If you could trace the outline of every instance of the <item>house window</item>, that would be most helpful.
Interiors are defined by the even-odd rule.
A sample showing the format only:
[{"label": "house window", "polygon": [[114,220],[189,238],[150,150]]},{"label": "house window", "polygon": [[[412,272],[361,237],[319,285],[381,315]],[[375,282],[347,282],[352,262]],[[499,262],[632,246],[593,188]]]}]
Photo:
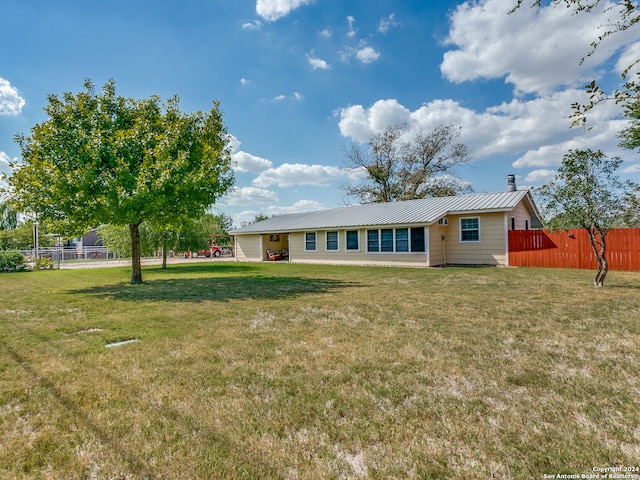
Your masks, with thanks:
[{"label": "house window", "polygon": [[316,243],[316,233],[314,232],[305,232],[305,251],[315,251],[317,250]]},{"label": "house window", "polygon": [[529,230],[529,220],[527,219],[525,219],[525,230]]},{"label": "house window", "polygon": [[357,229],[352,231],[346,231],[346,249],[348,250],[355,251],[359,250],[359,237]]},{"label": "house window", "polygon": [[393,229],[381,229],[381,252],[393,252],[394,250],[393,233]]},{"label": "house window", "polygon": [[327,232],[326,233],[326,250],[329,251],[338,251],[339,249],[338,238],[338,232],[336,231],[329,231]]},{"label": "house window", "polygon": [[403,228],[391,229],[367,230],[367,252],[395,252],[399,253],[418,252],[425,252],[425,231],[423,226],[419,228]]},{"label": "house window", "polygon": [[462,242],[480,242],[480,232],[479,217],[475,217],[473,218],[462,218],[460,221],[460,238]]},{"label": "house window", "polygon": [[401,229],[396,229],[395,233],[396,245],[396,252],[409,252],[409,232],[408,228],[399,228]]},{"label": "house window", "polygon": [[515,230],[516,228],[516,221],[515,217],[511,217],[511,230]]},{"label": "house window", "polygon": [[425,231],[423,227],[418,228],[411,228],[411,252],[425,252]]},{"label": "house window", "polygon": [[380,252],[379,241],[379,234],[378,230],[367,230],[367,252]]}]

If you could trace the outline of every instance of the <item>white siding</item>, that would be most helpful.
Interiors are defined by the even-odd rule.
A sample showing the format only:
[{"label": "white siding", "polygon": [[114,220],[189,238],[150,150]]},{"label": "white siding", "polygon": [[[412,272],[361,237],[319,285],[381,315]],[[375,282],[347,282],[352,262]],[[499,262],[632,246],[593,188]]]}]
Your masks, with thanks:
[{"label": "white siding", "polygon": [[358,229],[359,237],[359,251],[346,251],[346,230],[338,230],[339,246],[339,251],[326,251],[326,230],[316,230],[317,248],[316,252],[305,252],[304,232],[298,232],[290,234],[290,263],[309,263],[355,265],[386,265],[409,266],[427,266],[427,256],[426,252],[413,253],[409,252],[395,253],[367,253],[366,229]]},{"label": "white siding", "polygon": [[[429,261],[429,266],[437,266],[446,264],[446,244],[449,234],[449,227],[435,224],[428,228]],[[441,240],[443,235],[445,236],[445,240]]]},{"label": "white siding", "polygon": [[[486,213],[488,214],[453,216],[449,216],[449,222],[446,246],[446,264],[491,265],[506,265],[504,213]],[[480,242],[463,242],[460,238],[460,218],[479,218]]]},{"label": "white siding", "polygon": [[527,228],[527,222],[530,230],[531,227],[531,215],[529,211],[522,200],[509,214],[509,224],[508,228],[511,229],[511,218],[514,218],[515,224],[515,230],[523,230]]},{"label": "white siding", "polygon": [[236,259],[239,261],[260,261],[262,260],[260,235],[255,234],[253,235],[236,235]]}]

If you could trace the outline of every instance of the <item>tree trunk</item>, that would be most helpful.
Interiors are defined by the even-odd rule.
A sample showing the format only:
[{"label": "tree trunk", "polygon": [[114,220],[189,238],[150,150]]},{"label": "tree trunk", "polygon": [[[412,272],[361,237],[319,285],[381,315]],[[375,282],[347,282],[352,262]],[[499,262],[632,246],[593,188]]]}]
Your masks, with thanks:
[{"label": "tree trunk", "polygon": [[167,269],[167,243],[165,240],[162,244],[162,269]]},{"label": "tree trunk", "polygon": [[594,286],[597,287],[603,287],[605,278],[608,272],[608,265],[605,259],[603,262],[599,263],[598,270],[594,279]]},{"label": "tree trunk", "polygon": [[131,282],[133,284],[142,283],[141,254],[140,242],[139,227],[140,223],[129,225],[131,244],[132,263]]},{"label": "tree trunk", "polygon": [[599,265],[598,268],[598,272],[594,281],[594,285],[597,287],[603,287],[605,278],[608,272],[608,263],[605,256],[606,250],[606,246],[603,241],[603,244],[600,250],[600,258],[598,258]]},{"label": "tree trunk", "polygon": [[[590,243],[596,260],[598,265],[594,280],[594,286],[597,288],[603,287],[605,278],[608,272],[608,263],[606,259],[606,242],[605,238],[606,234],[596,230],[588,229]],[[600,239],[596,238],[597,235]]]}]

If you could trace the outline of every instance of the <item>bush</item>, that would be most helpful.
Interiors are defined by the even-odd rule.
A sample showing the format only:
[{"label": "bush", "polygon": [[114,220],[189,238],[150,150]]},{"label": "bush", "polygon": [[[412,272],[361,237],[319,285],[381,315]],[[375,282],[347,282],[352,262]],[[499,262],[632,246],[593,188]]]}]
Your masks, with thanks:
[{"label": "bush", "polygon": [[23,270],[25,269],[25,258],[21,253],[17,252],[0,252],[0,272],[13,272]]},{"label": "bush", "polygon": [[40,270],[53,269],[54,264],[52,260],[52,259],[45,257],[39,257],[35,259],[33,270]]}]

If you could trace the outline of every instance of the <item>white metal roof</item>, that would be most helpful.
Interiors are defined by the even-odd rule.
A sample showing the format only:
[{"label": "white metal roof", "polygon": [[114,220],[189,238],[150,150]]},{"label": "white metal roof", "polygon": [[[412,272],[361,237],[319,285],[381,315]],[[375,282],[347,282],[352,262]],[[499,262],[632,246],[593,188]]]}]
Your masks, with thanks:
[{"label": "white metal roof", "polygon": [[536,207],[528,190],[520,190],[513,192],[504,192],[441,197],[386,203],[377,203],[282,215],[271,218],[233,230],[231,234],[279,233],[298,231],[375,226],[424,224],[428,225],[449,214],[481,213],[511,211],[523,198],[527,197],[530,210],[537,215]]}]

